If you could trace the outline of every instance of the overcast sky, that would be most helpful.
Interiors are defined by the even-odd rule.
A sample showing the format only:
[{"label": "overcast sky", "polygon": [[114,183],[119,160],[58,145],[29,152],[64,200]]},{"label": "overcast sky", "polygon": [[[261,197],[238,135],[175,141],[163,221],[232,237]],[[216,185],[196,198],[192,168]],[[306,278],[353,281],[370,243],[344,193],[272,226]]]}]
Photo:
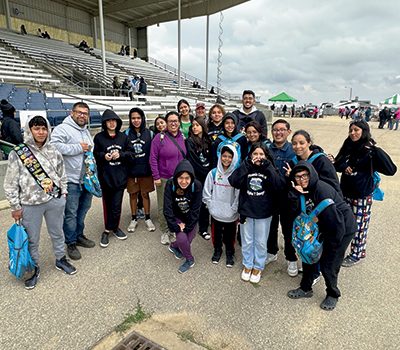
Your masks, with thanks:
[{"label": "overcast sky", "polygon": [[[266,102],[270,97],[284,91],[298,99],[299,103],[308,103],[335,102],[349,97],[351,87],[354,95],[362,99],[369,99],[376,103],[400,91],[400,0],[332,0],[328,1],[312,0],[252,0],[223,12],[222,81],[222,88],[234,93],[250,88]],[[182,70],[199,78],[205,80],[205,38],[206,17],[182,21]],[[177,22],[170,22],[150,27],[148,32],[149,40],[149,55],[177,68]],[[210,35],[209,82],[215,84],[218,52],[219,14],[215,14],[210,17]]]}]

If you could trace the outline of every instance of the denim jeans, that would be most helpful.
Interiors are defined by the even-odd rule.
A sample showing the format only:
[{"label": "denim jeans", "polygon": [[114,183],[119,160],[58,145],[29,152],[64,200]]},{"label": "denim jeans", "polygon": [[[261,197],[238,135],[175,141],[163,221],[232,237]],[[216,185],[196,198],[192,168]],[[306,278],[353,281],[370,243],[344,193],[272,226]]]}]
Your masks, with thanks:
[{"label": "denim jeans", "polygon": [[260,219],[246,218],[245,223],[240,225],[241,227],[240,231],[241,233],[242,247],[243,265],[248,269],[264,270],[267,253],[267,244],[272,216],[264,219]]},{"label": "denim jeans", "polygon": [[92,198],[92,194],[87,191],[82,185],[68,182],[68,192],[65,209],[64,222],[63,227],[65,238],[65,242],[67,245],[76,243],[78,238],[83,235],[84,227],[84,221],[87,213],[91,206]]}]

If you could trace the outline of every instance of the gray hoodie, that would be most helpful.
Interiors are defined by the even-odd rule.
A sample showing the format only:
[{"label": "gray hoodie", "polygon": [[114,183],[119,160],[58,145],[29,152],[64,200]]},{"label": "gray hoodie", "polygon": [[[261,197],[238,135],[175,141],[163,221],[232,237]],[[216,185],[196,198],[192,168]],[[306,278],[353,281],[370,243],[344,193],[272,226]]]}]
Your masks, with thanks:
[{"label": "gray hoodie", "polygon": [[[37,205],[45,203],[55,198],[48,194],[38,185],[33,177],[19,158],[15,151],[11,151],[9,157],[8,166],[4,183],[4,189],[6,197],[10,204],[12,211],[21,209],[21,205]],[[30,117],[26,123],[24,135],[24,142],[30,149],[48,175],[59,188],[60,186],[62,194],[67,194],[67,179],[65,171],[63,157],[54,146],[50,144],[50,135],[51,127],[49,123],[46,119],[49,132],[46,140],[43,146],[39,148],[34,141],[29,125]]]},{"label": "gray hoodie", "polygon": [[63,122],[63,123],[55,127],[52,134],[52,139],[51,143],[57,148],[64,158],[66,172],[68,181],[77,184],[82,183],[84,171],[84,152],[80,144],[82,142],[88,143],[93,147],[93,141],[87,126],[81,127],[75,122],[71,116],[66,117]]},{"label": "gray hoodie", "polygon": [[212,217],[221,222],[234,222],[239,218],[238,209],[239,194],[240,190],[233,188],[228,181],[228,177],[232,174],[235,169],[235,165],[238,160],[238,155],[236,149],[233,145],[226,145],[234,154],[232,162],[229,168],[225,172],[222,165],[221,157],[218,158],[217,168],[210,171],[206,178],[203,189],[203,201],[207,206]]}]

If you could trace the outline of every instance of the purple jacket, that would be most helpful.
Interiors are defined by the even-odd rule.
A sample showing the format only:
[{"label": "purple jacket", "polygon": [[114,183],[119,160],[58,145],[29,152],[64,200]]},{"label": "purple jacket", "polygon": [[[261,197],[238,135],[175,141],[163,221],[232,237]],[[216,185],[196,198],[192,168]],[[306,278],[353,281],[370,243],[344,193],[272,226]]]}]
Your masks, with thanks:
[{"label": "purple jacket", "polygon": [[[182,154],[177,147],[167,135],[163,133],[158,133],[154,138],[151,145],[150,158],[150,164],[154,180],[157,180],[161,178],[166,179],[171,178],[174,174],[175,168],[183,158]],[[180,130],[175,138],[175,139],[186,155],[186,149],[185,145],[184,138]]]}]

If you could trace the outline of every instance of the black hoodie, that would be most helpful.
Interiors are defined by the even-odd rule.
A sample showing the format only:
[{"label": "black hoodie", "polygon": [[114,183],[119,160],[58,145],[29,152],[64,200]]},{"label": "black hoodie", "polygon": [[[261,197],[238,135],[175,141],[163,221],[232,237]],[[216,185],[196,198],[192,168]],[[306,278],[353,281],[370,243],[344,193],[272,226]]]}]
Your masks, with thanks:
[{"label": "black hoodie", "polygon": [[283,189],[285,185],[284,179],[270,161],[266,159],[258,166],[253,163],[249,156],[233,173],[228,180],[233,187],[240,189],[239,202],[239,213],[241,216],[241,220],[247,217],[255,219],[262,219],[267,218],[275,214],[279,207],[277,198],[279,191]]},{"label": "black hoodie", "polygon": [[[217,151],[219,144],[224,141],[219,134],[217,139],[212,143],[211,158],[211,169],[217,167],[218,161]],[[227,113],[224,117],[221,123],[223,132],[220,134],[225,137],[231,139],[239,133],[236,129],[233,131],[231,136],[228,136],[224,127],[225,121],[228,119],[232,119],[237,127],[237,120],[235,115],[231,113]],[[246,157],[248,152],[247,140],[244,134],[236,141],[240,147],[240,162],[247,158]]]},{"label": "black hoodie", "polygon": [[7,100],[3,99],[0,104],[0,108],[3,115],[3,119],[1,125],[1,138],[5,141],[17,145],[23,142],[23,135],[22,135],[20,123],[14,118],[15,110],[14,106],[10,104]]},{"label": "black hoodie", "polygon": [[[128,138],[124,133],[120,131],[122,125],[122,121],[118,115],[113,111],[108,109],[104,111],[102,118],[102,125],[103,131],[99,132],[94,138],[94,155],[97,163],[99,179],[102,188],[117,189],[122,189],[126,187],[127,181],[127,164],[132,158],[132,150]],[[116,134],[113,138],[110,136],[107,130],[106,121],[113,119],[117,121]],[[104,158],[107,153],[113,153],[118,151],[120,155],[119,159],[108,161]]]},{"label": "black hoodie", "polygon": [[[194,169],[188,160],[182,160],[176,167],[173,178],[168,180],[165,188],[164,199],[164,215],[170,231],[177,233],[181,231],[178,225],[178,221],[185,223],[185,228],[183,232],[188,233],[193,230],[199,219],[200,208],[202,203],[202,185],[194,176]],[[178,184],[177,179],[183,172],[189,173],[191,180],[190,185],[184,190],[181,189]]]},{"label": "black hoodie", "polygon": [[[341,242],[345,234],[348,234],[357,231],[357,225],[353,214],[349,205],[344,200],[340,194],[330,185],[320,179],[313,165],[305,161],[300,161],[293,169],[288,180],[295,182],[294,179],[295,174],[302,170],[307,170],[310,175],[308,187],[304,190],[309,192],[304,194],[306,201],[307,212],[308,214],[323,200],[329,198],[333,200],[334,204],[323,210],[318,216],[318,224],[321,236],[321,240],[329,244],[330,247],[337,247]],[[289,190],[289,197],[291,216],[293,219],[301,213],[300,197],[300,193],[291,186]]]},{"label": "black hoodie", "polygon": [[152,175],[150,164],[149,162],[151,145],[153,134],[150,130],[146,128],[146,122],[145,115],[142,109],[138,108],[132,108],[129,113],[129,117],[132,113],[136,112],[140,115],[142,120],[139,132],[137,132],[130,119],[129,122],[129,129],[127,129],[125,133],[126,133],[131,144],[132,149],[133,153],[133,158],[130,162],[128,168],[128,175],[133,178],[140,177],[146,177]]}]

